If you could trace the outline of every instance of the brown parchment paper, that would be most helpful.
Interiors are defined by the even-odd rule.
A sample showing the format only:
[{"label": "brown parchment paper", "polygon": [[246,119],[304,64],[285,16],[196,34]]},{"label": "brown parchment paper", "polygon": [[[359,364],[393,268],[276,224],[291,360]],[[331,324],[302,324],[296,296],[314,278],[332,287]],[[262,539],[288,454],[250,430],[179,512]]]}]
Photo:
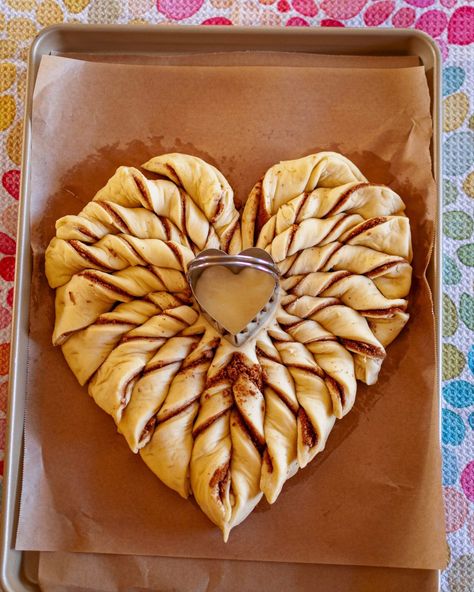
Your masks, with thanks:
[{"label": "brown parchment paper", "polygon": [[91,54],[67,52],[53,52],[53,55],[74,59],[106,63],[149,65],[158,65],[217,66],[282,66],[301,67],[308,66],[312,67],[349,68],[353,67],[372,68],[401,68],[421,65],[419,57],[407,55],[401,56],[378,56],[334,55],[314,54],[302,52],[241,51],[230,51],[228,52],[218,52],[183,54],[136,55],[132,54]]},{"label": "brown parchment paper", "polygon": [[[446,553],[441,486],[432,304],[424,273],[431,249],[435,210],[435,188],[431,173],[429,96],[423,68],[349,68],[266,66],[185,66],[147,66],[92,63],[52,56],[43,58],[35,90],[33,117],[31,221],[34,260],[23,488],[17,542],[17,549],[286,562],[384,566],[435,569],[445,565]],[[133,455],[108,418],[77,383],[58,350],[52,347],[53,297],[44,277],[44,250],[54,233],[54,220],[65,214],[78,212],[120,164],[139,165],[152,155],[181,150],[202,157],[221,169],[235,190],[237,202],[243,201],[254,183],[269,166],[282,159],[294,158],[320,150],[337,150],[351,158],[371,181],[388,184],[403,196],[412,225],[415,255],[410,324],[390,348],[378,384],[369,388],[360,385],[355,407],[334,429],[325,452],[286,484],[282,494],[272,508],[263,502],[224,545],[219,532],[196,507],[161,484],[137,456]]]},{"label": "brown parchment paper", "polygon": [[438,592],[438,573],[433,570],[425,570],[285,563],[244,561],[142,557],[54,552],[41,552],[39,564],[39,583],[43,592],[114,592],[121,590],[128,592],[156,591],[165,592],[254,592],[297,591],[320,592]]}]

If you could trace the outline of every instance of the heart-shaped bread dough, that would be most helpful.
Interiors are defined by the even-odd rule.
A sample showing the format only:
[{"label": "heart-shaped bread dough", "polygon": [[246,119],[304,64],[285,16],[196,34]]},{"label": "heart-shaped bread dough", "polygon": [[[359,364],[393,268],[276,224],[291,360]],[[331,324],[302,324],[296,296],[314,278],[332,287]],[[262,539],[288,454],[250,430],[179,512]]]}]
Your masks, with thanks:
[{"label": "heart-shaped bread dough", "polygon": [[[410,227],[401,198],[387,186],[370,184],[352,162],[337,153],[323,152],[272,166],[254,187],[240,216],[234,205],[232,189],[220,171],[196,157],[173,153],[151,159],[142,168],[160,176],[151,180],[135,168],[121,167],[78,215],[65,216],[56,222],[56,234],[46,252],[46,274],[51,287],[56,289],[56,317],[52,343],[60,346],[72,371],[101,408],[110,414],[131,448],[163,482],[185,498],[192,494],[203,511],[222,531],[226,541],[230,530],[249,515],[263,495],[273,504],[287,480],[323,450],[335,420],[349,412],[355,400],[357,379],[368,384],[375,383],[389,344],[397,337],[409,318],[406,311],[412,271]],[[281,273],[279,302],[274,317],[240,347],[231,344],[208,322],[193,299],[186,277],[188,265],[200,251],[213,248],[233,254],[257,246],[271,255]],[[260,292],[231,284],[235,278],[218,276],[212,299],[221,301],[220,282],[224,281],[234,301],[257,299]],[[232,317],[216,307],[213,314],[230,324]]]}]

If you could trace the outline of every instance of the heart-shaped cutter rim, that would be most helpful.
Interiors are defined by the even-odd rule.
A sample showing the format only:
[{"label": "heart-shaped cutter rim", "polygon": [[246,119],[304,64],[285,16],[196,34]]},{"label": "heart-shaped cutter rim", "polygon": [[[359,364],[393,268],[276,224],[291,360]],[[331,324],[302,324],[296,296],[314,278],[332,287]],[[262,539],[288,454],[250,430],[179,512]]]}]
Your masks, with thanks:
[{"label": "heart-shaped cutter rim", "polygon": [[[280,278],[280,272],[271,255],[263,249],[254,247],[246,249],[235,255],[231,255],[219,249],[207,249],[200,252],[188,266],[186,277],[194,298],[199,308],[205,317],[220,333],[225,339],[238,348],[248,341],[264,324],[274,311],[278,303],[278,297]],[[204,270],[213,266],[222,266],[228,268],[234,273],[238,273],[246,268],[257,269],[272,276],[275,282],[273,291],[267,303],[239,333],[233,334],[219,323],[199,301],[195,289],[198,281]]]}]

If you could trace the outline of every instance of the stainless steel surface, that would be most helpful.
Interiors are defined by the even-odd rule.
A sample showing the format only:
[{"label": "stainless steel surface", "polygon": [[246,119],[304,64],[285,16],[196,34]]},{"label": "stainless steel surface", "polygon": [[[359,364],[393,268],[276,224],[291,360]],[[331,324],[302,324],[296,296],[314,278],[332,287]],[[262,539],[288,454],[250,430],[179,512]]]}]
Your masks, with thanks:
[{"label": "stainless steel surface", "polygon": [[[33,88],[41,57],[52,52],[71,52],[87,54],[150,55],[164,53],[187,53],[246,50],[263,51],[288,51],[346,55],[413,55],[419,57],[424,67],[431,96],[431,109],[433,120],[432,158],[434,175],[438,188],[437,230],[441,228],[441,155],[440,151],[441,123],[441,57],[435,42],[425,34],[417,30],[310,28],[273,28],[149,26],[68,25],[53,26],[43,30],[33,43],[29,58],[22,165],[21,194],[19,209],[14,310],[11,347],[8,418],[5,458],[0,559],[0,581],[4,591],[13,592],[39,590],[37,583],[37,552],[17,552],[14,548],[21,489],[23,436],[27,367],[28,319],[31,276],[30,231],[29,225],[31,122]],[[436,319],[436,344],[438,355],[438,393],[441,385],[441,366],[439,359],[441,336],[441,242],[437,236],[428,275],[433,294]]]},{"label": "stainless steel surface", "polygon": [[[201,252],[196,257],[188,266],[188,279],[193,288],[195,272],[199,271],[202,272],[206,267],[217,266],[221,265],[229,268],[236,273],[243,268],[255,268],[271,275],[278,281],[280,276],[279,269],[271,258],[264,250],[255,248],[250,250],[254,253],[249,255],[248,251],[244,251],[237,255],[230,255],[217,249],[209,249]],[[266,257],[270,257],[269,261]]]},{"label": "stainless steel surface", "polygon": [[[218,249],[208,249],[198,254],[188,267],[187,277],[194,299],[208,321],[232,344],[238,347],[244,345],[272,315],[278,305],[279,279],[279,271],[271,256],[261,248],[252,248],[243,251],[237,255],[230,255]],[[275,282],[272,294],[268,302],[245,327],[237,333],[229,331],[216,320],[202,304],[199,300],[196,291],[198,281],[204,271],[215,266],[225,267],[237,274],[242,270],[246,268],[256,269],[271,276]]]}]

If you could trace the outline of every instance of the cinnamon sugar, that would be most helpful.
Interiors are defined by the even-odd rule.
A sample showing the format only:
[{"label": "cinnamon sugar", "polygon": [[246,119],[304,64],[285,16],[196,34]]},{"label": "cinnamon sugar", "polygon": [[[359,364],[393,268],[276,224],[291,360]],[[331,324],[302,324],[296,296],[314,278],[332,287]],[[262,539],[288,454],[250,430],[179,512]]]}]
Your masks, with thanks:
[{"label": "cinnamon sugar", "polygon": [[195,438],[209,427],[216,421],[222,417],[229,413],[232,408],[232,405],[211,417],[206,421],[200,424],[194,428],[192,434],[194,439]]},{"label": "cinnamon sugar", "polygon": [[266,211],[265,206],[263,195],[263,178],[259,180],[255,186],[255,194],[257,198],[257,202],[258,204],[257,209],[256,222],[254,230],[254,240],[256,244],[260,231],[265,224],[270,218],[270,214]]},{"label": "cinnamon sugar", "polygon": [[146,188],[143,183],[142,179],[136,174],[132,174],[133,178],[138,189],[143,198],[147,205],[148,209],[153,210],[152,204],[149,198],[148,192]]},{"label": "cinnamon sugar", "polygon": [[84,277],[93,283],[103,288],[111,291],[115,293],[128,299],[134,298],[134,296],[126,291],[120,288],[115,286],[99,277],[92,271],[86,270],[86,271],[79,273],[78,276]]},{"label": "cinnamon sugar", "polygon": [[378,186],[370,183],[360,183],[350,188],[340,196],[338,202],[326,213],[325,217],[328,217],[334,215],[348,200],[352,193],[364,187],[373,186]]},{"label": "cinnamon sugar", "polygon": [[221,196],[217,204],[215,213],[213,215],[210,220],[211,224],[214,224],[222,213],[224,209],[224,201],[222,195]]},{"label": "cinnamon sugar", "polygon": [[216,469],[209,482],[210,489],[215,489],[218,497],[221,503],[225,495],[226,489],[230,475],[230,464],[231,463],[227,462]]},{"label": "cinnamon sugar", "polygon": [[348,242],[360,234],[369,230],[381,224],[385,223],[389,219],[386,217],[374,217],[356,226],[348,235],[345,240],[346,244]]},{"label": "cinnamon sugar", "polygon": [[346,401],[345,392],[343,386],[338,383],[335,379],[328,375],[326,375],[325,380],[329,388],[330,392],[335,392],[340,401],[343,408]]},{"label": "cinnamon sugar", "polygon": [[318,437],[306,413],[302,407],[300,407],[297,418],[301,431],[302,439],[304,444],[310,448],[313,448],[318,442]]},{"label": "cinnamon sugar", "polygon": [[157,419],[155,415],[153,417],[149,419],[144,428],[139,438],[139,444],[143,444],[144,442],[149,440],[155,429],[157,423]]},{"label": "cinnamon sugar", "polygon": [[182,254],[175,243],[172,241],[166,241],[165,243],[167,246],[173,253],[175,257],[179,263],[182,269],[185,267]]},{"label": "cinnamon sugar", "polygon": [[115,210],[112,204],[108,202],[104,201],[99,201],[95,201],[112,219],[116,227],[127,234],[131,234],[131,230],[126,222]]},{"label": "cinnamon sugar", "polygon": [[114,269],[107,264],[102,262],[97,258],[88,250],[91,247],[86,247],[79,241],[73,239],[69,241],[69,245],[84,259],[93,265],[102,269],[106,270],[106,269],[110,270]]},{"label": "cinnamon sugar", "polygon": [[406,312],[407,304],[399,306],[395,306],[389,307],[385,309],[373,309],[361,310],[357,311],[362,315],[365,316],[386,318],[394,316],[397,312]]},{"label": "cinnamon sugar", "polygon": [[263,455],[265,447],[265,440],[258,437],[258,435],[251,424],[247,423],[239,411],[235,410],[233,417],[233,425],[239,425],[241,429],[245,432],[255,447],[258,452]]},{"label": "cinnamon sugar", "polygon": [[264,452],[263,457],[263,461],[267,466],[269,474],[273,472],[273,463],[270,455],[267,448]]},{"label": "cinnamon sugar", "polygon": [[348,350],[353,351],[372,358],[376,358],[381,359],[385,358],[385,352],[382,348],[375,345],[359,341],[352,340],[343,338],[340,338],[340,341]]},{"label": "cinnamon sugar", "polygon": [[390,269],[402,263],[407,263],[405,259],[401,258],[398,259],[379,266],[366,273],[366,276],[370,278],[374,278],[384,273]]},{"label": "cinnamon sugar", "polygon": [[262,385],[262,370],[258,364],[254,364],[248,365],[245,361],[249,359],[245,355],[239,352],[234,352],[231,362],[226,366],[227,376],[233,384],[241,376],[246,376],[251,381],[260,389]]},{"label": "cinnamon sugar", "polygon": [[77,231],[91,239],[95,242],[99,240],[99,238],[101,238],[96,235],[91,231],[84,226],[82,225],[77,225],[76,227]]}]

